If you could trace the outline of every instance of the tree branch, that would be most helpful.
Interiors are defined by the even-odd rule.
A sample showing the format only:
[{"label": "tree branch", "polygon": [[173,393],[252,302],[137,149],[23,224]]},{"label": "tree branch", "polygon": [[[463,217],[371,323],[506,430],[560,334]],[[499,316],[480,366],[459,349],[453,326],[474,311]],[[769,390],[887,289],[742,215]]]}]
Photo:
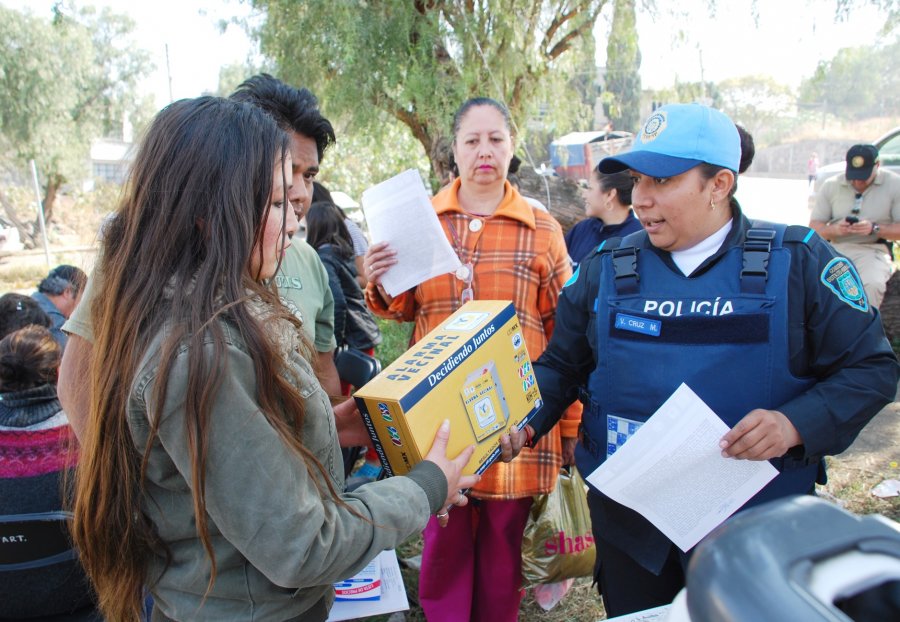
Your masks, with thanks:
[{"label": "tree branch", "polygon": [[581,25],[571,30],[559,40],[547,54],[548,60],[554,60],[571,47],[572,41],[585,35],[585,31],[590,29],[596,16],[595,15],[584,20]]},{"label": "tree branch", "polygon": [[559,29],[580,11],[574,9],[573,10],[557,15],[550,24],[544,36],[544,47],[546,48],[554,37]]}]

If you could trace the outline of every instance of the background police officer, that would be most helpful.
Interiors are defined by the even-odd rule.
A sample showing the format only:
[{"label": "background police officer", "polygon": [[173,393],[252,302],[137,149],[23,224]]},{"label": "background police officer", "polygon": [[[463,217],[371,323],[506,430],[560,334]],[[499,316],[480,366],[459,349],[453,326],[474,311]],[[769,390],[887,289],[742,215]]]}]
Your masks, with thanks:
[{"label": "background police officer", "polygon": [[846,175],[833,177],[825,181],[817,195],[815,206],[811,215],[810,226],[823,237],[831,241],[837,251],[852,261],[864,285],[870,306],[880,307],[888,281],[893,271],[892,241],[900,238],[900,217],[900,176],[888,170],[880,170],[879,152],[873,144],[859,144],[851,147],[846,154]]}]

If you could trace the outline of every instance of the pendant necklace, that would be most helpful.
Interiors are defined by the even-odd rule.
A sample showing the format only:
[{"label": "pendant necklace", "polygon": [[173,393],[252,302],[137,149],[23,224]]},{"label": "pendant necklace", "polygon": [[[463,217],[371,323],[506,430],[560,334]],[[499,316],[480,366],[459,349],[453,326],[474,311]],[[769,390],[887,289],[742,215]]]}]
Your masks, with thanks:
[{"label": "pendant necklace", "polygon": [[[458,280],[465,284],[460,296],[460,306],[474,299],[474,291],[473,287],[474,273],[474,262],[471,260],[474,255],[474,248],[468,260],[456,269],[454,274]],[[463,260],[463,248],[453,220],[448,215],[446,219],[449,230],[454,243],[455,249],[461,261]],[[471,232],[476,233],[480,231],[484,225],[483,221],[476,217],[469,221],[468,227]]]}]

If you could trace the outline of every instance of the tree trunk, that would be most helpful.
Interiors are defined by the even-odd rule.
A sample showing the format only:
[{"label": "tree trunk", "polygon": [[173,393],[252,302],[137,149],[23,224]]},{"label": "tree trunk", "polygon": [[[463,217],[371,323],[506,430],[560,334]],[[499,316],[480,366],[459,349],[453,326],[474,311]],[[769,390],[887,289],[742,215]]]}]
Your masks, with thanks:
[{"label": "tree trunk", "polygon": [[[53,216],[53,208],[59,189],[64,181],[62,177],[55,173],[51,173],[48,178],[44,197],[42,201],[44,216],[44,221],[45,229],[48,228]],[[32,237],[34,248],[41,242],[41,231],[40,214],[38,213],[35,217],[32,229],[34,233]]]},{"label": "tree trunk", "polygon": [[64,180],[59,176],[53,173],[48,179],[44,197],[42,202],[44,210],[44,216],[45,224],[49,224],[53,216],[53,210],[58,191]]},{"label": "tree trunk", "polygon": [[19,231],[20,239],[24,247],[29,249],[36,247],[35,237],[33,234],[33,229],[30,228],[28,223],[21,221],[16,214],[14,208],[5,193],[0,190],[0,202],[7,217],[12,224]]}]

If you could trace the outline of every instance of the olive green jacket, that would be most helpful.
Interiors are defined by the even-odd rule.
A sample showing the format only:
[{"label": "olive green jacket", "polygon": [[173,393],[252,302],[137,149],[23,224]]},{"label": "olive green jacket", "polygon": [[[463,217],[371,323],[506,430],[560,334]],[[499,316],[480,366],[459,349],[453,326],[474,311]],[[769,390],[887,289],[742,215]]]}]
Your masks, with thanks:
[{"label": "olive green jacket", "polygon": [[[340,497],[362,519],[317,491],[316,482],[326,491],[325,478],[288,448],[258,410],[254,365],[236,329],[222,322],[226,345],[223,379],[214,394],[208,430],[206,484],[207,521],[218,572],[215,583],[206,595],[212,565],[197,535],[193,509],[191,464],[183,410],[187,381],[188,345],[178,350],[171,371],[158,434],[150,450],[143,508],[171,555],[169,562],[162,551],[149,562],[150,589],[155,600],[154,620],[324,620],[333,600],[332,583],[354,575],[382,550],[392,548],[424,528],[429,515],[437,511],[447,495],[447,480],[435,464],[424,461],[408,475],[368,484]],[[291,353],[289,363],[306,406],[301,440],[325,468],[329,482],[339,491],[343,488],[343,468],[332,410],[308,363],[299,354]],[[136,374],[128,407],[128,423],[137,449],[143,454],[149,432],[148,414],[153,412],[162,332],[152,343]],[[208,364],[213,365],[212,342],[205,344]]]}]

